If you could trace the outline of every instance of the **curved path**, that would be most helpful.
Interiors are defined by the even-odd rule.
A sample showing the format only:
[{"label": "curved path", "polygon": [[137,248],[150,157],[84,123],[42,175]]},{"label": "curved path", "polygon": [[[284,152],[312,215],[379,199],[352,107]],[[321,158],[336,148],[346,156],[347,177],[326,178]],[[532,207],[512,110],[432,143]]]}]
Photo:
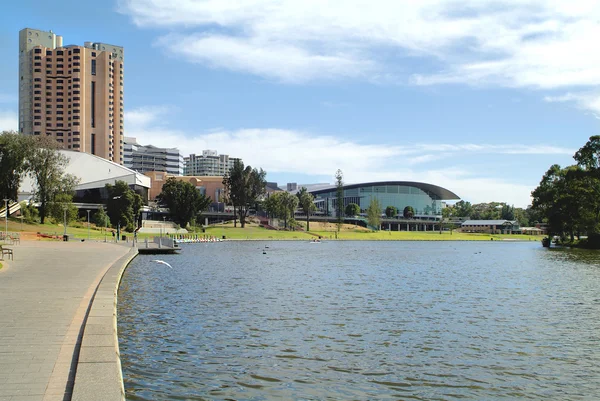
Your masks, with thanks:
[{"label": "curved path", "polygon": [[[107,275],[110,286],[114,287],[120,278],[122,268],[137,252],[128,246],[97,242],[60,242],[24,241],[19,245],[11,246],[14,250],[14,260],[2,262],[4,266],[0,271],[0,401],[40,401],[71,400],[85,323],[98,286],[107,271],[113,266],[118,273]],[[106,311],[109,319],[91,322],[89,334],[94,335],[110,334],[116,339],[114,331],[114,310]],[[97,297],[104,298],[114,305],[115,297],[106,291],[99,291]],[[107,345],[114,350],[114,343]]]}]

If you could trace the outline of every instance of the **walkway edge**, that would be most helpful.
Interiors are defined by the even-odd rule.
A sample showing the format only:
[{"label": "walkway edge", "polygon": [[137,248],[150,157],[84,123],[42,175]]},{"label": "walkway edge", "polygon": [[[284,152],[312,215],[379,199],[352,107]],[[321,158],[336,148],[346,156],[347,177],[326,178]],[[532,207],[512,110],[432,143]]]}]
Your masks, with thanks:
[{"label": "walkway edge", "polygon": [[77,366],[72,396],[72,401],[108,401],[125,400],[125,395],[119,348],[117,325],[117,295],[122,276],[128,265],[138,254],[137,248],[132,248],[128,253],[112,265],[103,277],[95,293],[86,321]]}]

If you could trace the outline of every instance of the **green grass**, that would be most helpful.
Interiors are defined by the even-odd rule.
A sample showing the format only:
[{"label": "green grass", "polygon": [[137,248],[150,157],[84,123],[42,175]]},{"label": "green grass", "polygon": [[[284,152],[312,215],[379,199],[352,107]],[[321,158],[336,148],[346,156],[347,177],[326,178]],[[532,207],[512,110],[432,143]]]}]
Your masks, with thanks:
[{"label": "green grass", "polygon": [[[341,232],[336,236],[340,240],[393,240],[416,241],[480,241],[501,240],[540,241],[544,236],[518,235],[500,235],[465,233],[445,231],[441,234],[437,231],[413,231],[409,232],[403,231],[382,231],[374,232],[352,225],[343,225]],[[299,231],[285,231],[269,230],[253,224],[247,224],[245,228],[234,228],[232,223],[207,227],[205,234],[198,230],[195,234],[213,236],[221,239],[224,235],[227,239],[250,240],[310,240],[316,238],[314,234],[319,235],[326,239],[336,239],[335,224],[325,225],[311,224],[311,232]],[[29,232],[34,234],[38,232],[53,235],[62,236],[64,230],[62,225],[52,224],[25,224],[21,225],[20,221],[9,219],[8,232]],[[78,227],[67,227],[67,234],[78,239],[88,239],[87,223],[77,223]],[[103,230],[92,225],[90,231],[90,239],[102,241],[105,237]],[[138,239],[152,238],[158,234],[139,234]],[[114,240],[109,230],[105,236],[109,241]],[[132,233],[122,232],[122,234],[131,237]],[[0,220],[0,226],[3,230],[2,224]]]}]

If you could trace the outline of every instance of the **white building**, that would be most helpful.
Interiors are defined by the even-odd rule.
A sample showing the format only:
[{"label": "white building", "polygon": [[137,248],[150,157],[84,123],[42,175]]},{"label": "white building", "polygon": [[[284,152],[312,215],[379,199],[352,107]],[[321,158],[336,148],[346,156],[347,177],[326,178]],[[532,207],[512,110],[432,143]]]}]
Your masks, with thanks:
[{"label": "white building", "polygon": [[124,143],[124,165],[133,170],[143,173],[151,171],[157,171],[179,176],[183,175],[184,169],[184,159],[178,148],[162,148],[151,145],[144,146],[137,143],[136,138],[130,137],[126,137]]},{"label": "white building", "polygon": [[[95,204],[104,203],[108,195],[105,188],[106,184],[114,185],[116,181],[123,181],[127,183],[129,187],[140,193],[146,201],[148,198],[148,194],[151,184],[151,178],[144,175],[119,164],[100,157],[86,153],[66,150],[58,151],[70,159],[65,169],[65,173],[74,175],[79,178],[79,184],[75,187],[76,193],[74,200],[77,203],[91,203]],[[22,181],[18,193],[19,201],[28,200],[32,199],[34,188],[34,181],[27,175]]]},{"label": "white building", "polygon": [[233,167],[235,160],[241,160],[237,158],[231,158],[227,155],[223,154],[219,155],[216,150],[204,150],[201,155],[191,154],[187,157],[184,158],[184,170],[183,175],[188,176],[224,176]]}]

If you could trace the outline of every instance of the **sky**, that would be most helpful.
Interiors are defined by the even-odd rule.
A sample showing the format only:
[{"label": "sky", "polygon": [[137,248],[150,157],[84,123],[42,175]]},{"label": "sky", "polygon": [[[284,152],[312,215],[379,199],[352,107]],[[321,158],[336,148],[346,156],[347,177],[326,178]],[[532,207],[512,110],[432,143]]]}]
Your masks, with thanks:
[{"label": "sky", "polygon": [[125,133],[144,145],[178,147],[184,156],[207,149],[242,158],[245,164],[266,170],[268,181],[286,184],[334,183],[336,169],[342,170],[345,184],[386,180],[421,181],[445,187],[471,203],[498,201],[524,208],[531,203],[530,194],[551,164],[573,165],[572,155],[593,135],[600,134],[600,54],[597,50],[597,39],[600,35],[600,5],[597,1],[527,0],[514,1],[490,0],[463,1],[429,0],[169,0],[41,1],[23,0],[2,5],[0,24],[0,130],[17,129],[18,89],[18,31],[26,27],[52,31],[64,37],[64,45],[96,41],[125,47]]}]

